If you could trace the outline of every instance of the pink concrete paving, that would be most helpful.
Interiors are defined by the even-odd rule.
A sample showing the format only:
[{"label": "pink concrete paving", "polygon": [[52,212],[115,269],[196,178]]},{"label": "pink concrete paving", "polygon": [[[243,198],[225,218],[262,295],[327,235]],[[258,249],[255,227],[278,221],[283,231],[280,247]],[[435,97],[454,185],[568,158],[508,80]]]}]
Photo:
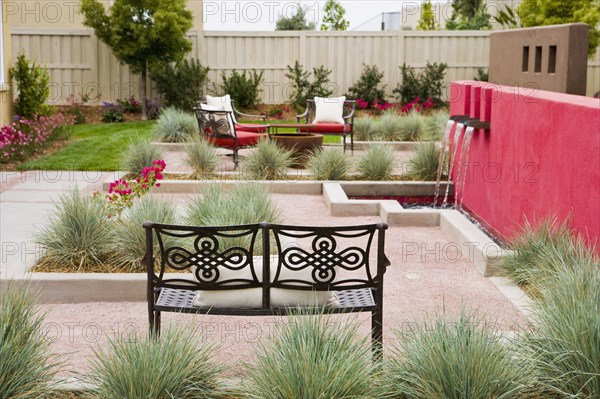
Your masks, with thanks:
[{"label": "pink concrete paving", "polygon": [[[384,341],[387,346],[395,340],[394,330],[404,330],[423,320],[426,313],[430,314],[443,307],[449,315],[455,314],[463,304],[470,309],[478,309],[480,315],[490,322],[496,323],[499,331],[514,332],[525,323],[520,313],[487,279],[479,275],[467,258],[466,254],[460,254],[438,228],[422,228],[390,227],[386,237],[386,252],[392,263],[385,276],[384,307]],[[47,305],[40,306],[48,315],[45,325],[49,336],[56,338],[53,348],[58,354],[69,355],[62,376],[88,372],[93,348],[103,347],[108,337],[120,336],[133,339],[146,333],[147,323],[146,303],[94,303]],[[173,323],[186,324],[191,332],[204,333],[204,337],[190,337],[190,339],[204,340],[221,345],[214,355],[229,367],[228,376],[240,376],[243,372],[242,361],[251,361],[258,343],[277,332],[276,323],[281,322],[281,318],[255,317],[189,316],[163,313],[164,326]],[[321,196],[276,194],[273,198],[282,211],[286,223],[308,225],[344,225],[377,222],[378,217],[357,217],[347,218],[331,217]],[[369,314],[350,315],[361,323],[361,332],[368,336],[370,321]],[[174,198],[182,200],[182,195]]]}]

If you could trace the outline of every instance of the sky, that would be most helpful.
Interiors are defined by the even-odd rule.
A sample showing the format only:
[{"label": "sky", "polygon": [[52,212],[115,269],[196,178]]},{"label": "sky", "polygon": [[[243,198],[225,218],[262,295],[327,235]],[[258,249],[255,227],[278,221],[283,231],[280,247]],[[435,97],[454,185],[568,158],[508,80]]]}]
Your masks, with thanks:
[{"label": "sky", "polygon": [[[278,0],[204,0],[204,30],[239,30],[262,31],[274,30],[276,21],[280,15],[294,15],[297,7],[298,1]],[[417,13],[421,0],[406,0],[402,1],[396,0],[338,0],[346,10],[346,19],[350,21],[350,30],[357,28],[361,30],[380,30],[381,22],[381,12],[398,12],[404,7],[406,13],[411,12]],[[301,0],[300,3],[308,9],[308,18],[316,23],[318,30],[323,17],[324,0]]]}]

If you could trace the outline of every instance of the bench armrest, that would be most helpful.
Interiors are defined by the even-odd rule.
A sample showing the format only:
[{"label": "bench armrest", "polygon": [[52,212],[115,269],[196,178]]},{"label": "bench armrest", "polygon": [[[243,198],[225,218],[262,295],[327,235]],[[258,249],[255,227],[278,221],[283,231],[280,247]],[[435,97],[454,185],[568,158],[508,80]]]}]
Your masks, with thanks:
[{"label": "bench armrest", "polygon": [[387,267],[391,266],[391,263],[388,257],[384,254],[383,266]]}]

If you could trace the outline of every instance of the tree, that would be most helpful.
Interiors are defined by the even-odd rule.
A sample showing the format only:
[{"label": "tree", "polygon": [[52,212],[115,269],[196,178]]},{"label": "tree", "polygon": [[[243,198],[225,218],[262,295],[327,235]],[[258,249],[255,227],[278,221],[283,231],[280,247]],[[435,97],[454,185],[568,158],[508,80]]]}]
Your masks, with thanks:
[{"label": "tree", "polygon": [[119,62],[128,65],[132,73],[141,74],[141,87],[142,119],[146,119],[146,87],[147,75],[149,68],[165,63],[178,62],[192,49],[191,43],[186,37],[186,33],[192,26],[193,17],[191,12],[185,8],[186,0],[115,0],[113,5],[109,9],[109,15],[99,0],[81,0],[81,9],[84,19],[84,25],[92,28],[100,40],[108,45]]},{"label": "tree", "polygon": [[491,16],[487,11],[487,6],[485,0],[453,0],[452,4],[453,12],[450,20],[446,24],[446,28],[450,30],[474,30],[491,29],[492,27],[490,22]]},{"label": "tree", "polygon": [[433,6],[431,0],[427,0],[421,4],[421,16],[418,22],[417,30],[437,30],[437,25],[434,14],[433,10]]},{"label": "tree", "polygon": [[504,9],[500,10],[497,16],[494,17],[494,20],[502,26],[506,28],[512,29],[521,27],[521,26],[517,19],[517,14],[515,10],[508,5],[504,5]]},{"label": "tree", "polygon": [[336,31],[346,31],[350,23],[350,22],[345,19],[344,16],[346,12],[345,8],[336,0],[327,0],[324,9],[325,15],[321,27],[321,31],[325,31],[329,30]]},{"label": "tree", "polygon": [[276,23],[276,29],[274,29],[278,31],[301,30],[314,30],[316,26],[314,22],[308,22],[306,19],[307,10],[299,4],[297,4],[296,14],[290,17],[283,15],[280,16]]},{"label": "tree", "polygon": [[588,53],[590,57],[594,55],[600,40],[600,32],[598,28],[600,21],[600,1],[596,0],[524,0],[517,9],[517,13],[523,27],[528,27],[549,25],[580,22],[588,24],[590,28],[589,34]]}]

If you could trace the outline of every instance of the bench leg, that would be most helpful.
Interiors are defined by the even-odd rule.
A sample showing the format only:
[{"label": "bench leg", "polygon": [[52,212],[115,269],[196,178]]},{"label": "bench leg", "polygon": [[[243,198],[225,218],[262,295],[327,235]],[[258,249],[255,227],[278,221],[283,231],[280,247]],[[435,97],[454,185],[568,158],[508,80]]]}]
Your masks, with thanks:
[{"label": "bench leg", "polygon": [[158,337],[160,336],[161,324],[161,312],[156,310],[155,315],[154,334]]},{"label": "bench leg", "polygon": [[354,147],[353,133],[353,131],[350,135],[351,147],[351,152],[353,155]]},{"label": "bench leg", "polygon": [[234,171],[237,171],[239,163],[238,148],[235,148],[233,151],[233,157],[234,167]]},{"label": "bench leg", "polygon": [[383,328],[382,311],[373,311],[372,314],[371,326],[372,334],[372,343],[373,361],[381,361],[383,356],[383,341],[382,343],[383,335]]},{"label": "bench leg", "polygon": [[343,152],[347,151],[346,150],[346,134],[341,135],[343,136]]}]

